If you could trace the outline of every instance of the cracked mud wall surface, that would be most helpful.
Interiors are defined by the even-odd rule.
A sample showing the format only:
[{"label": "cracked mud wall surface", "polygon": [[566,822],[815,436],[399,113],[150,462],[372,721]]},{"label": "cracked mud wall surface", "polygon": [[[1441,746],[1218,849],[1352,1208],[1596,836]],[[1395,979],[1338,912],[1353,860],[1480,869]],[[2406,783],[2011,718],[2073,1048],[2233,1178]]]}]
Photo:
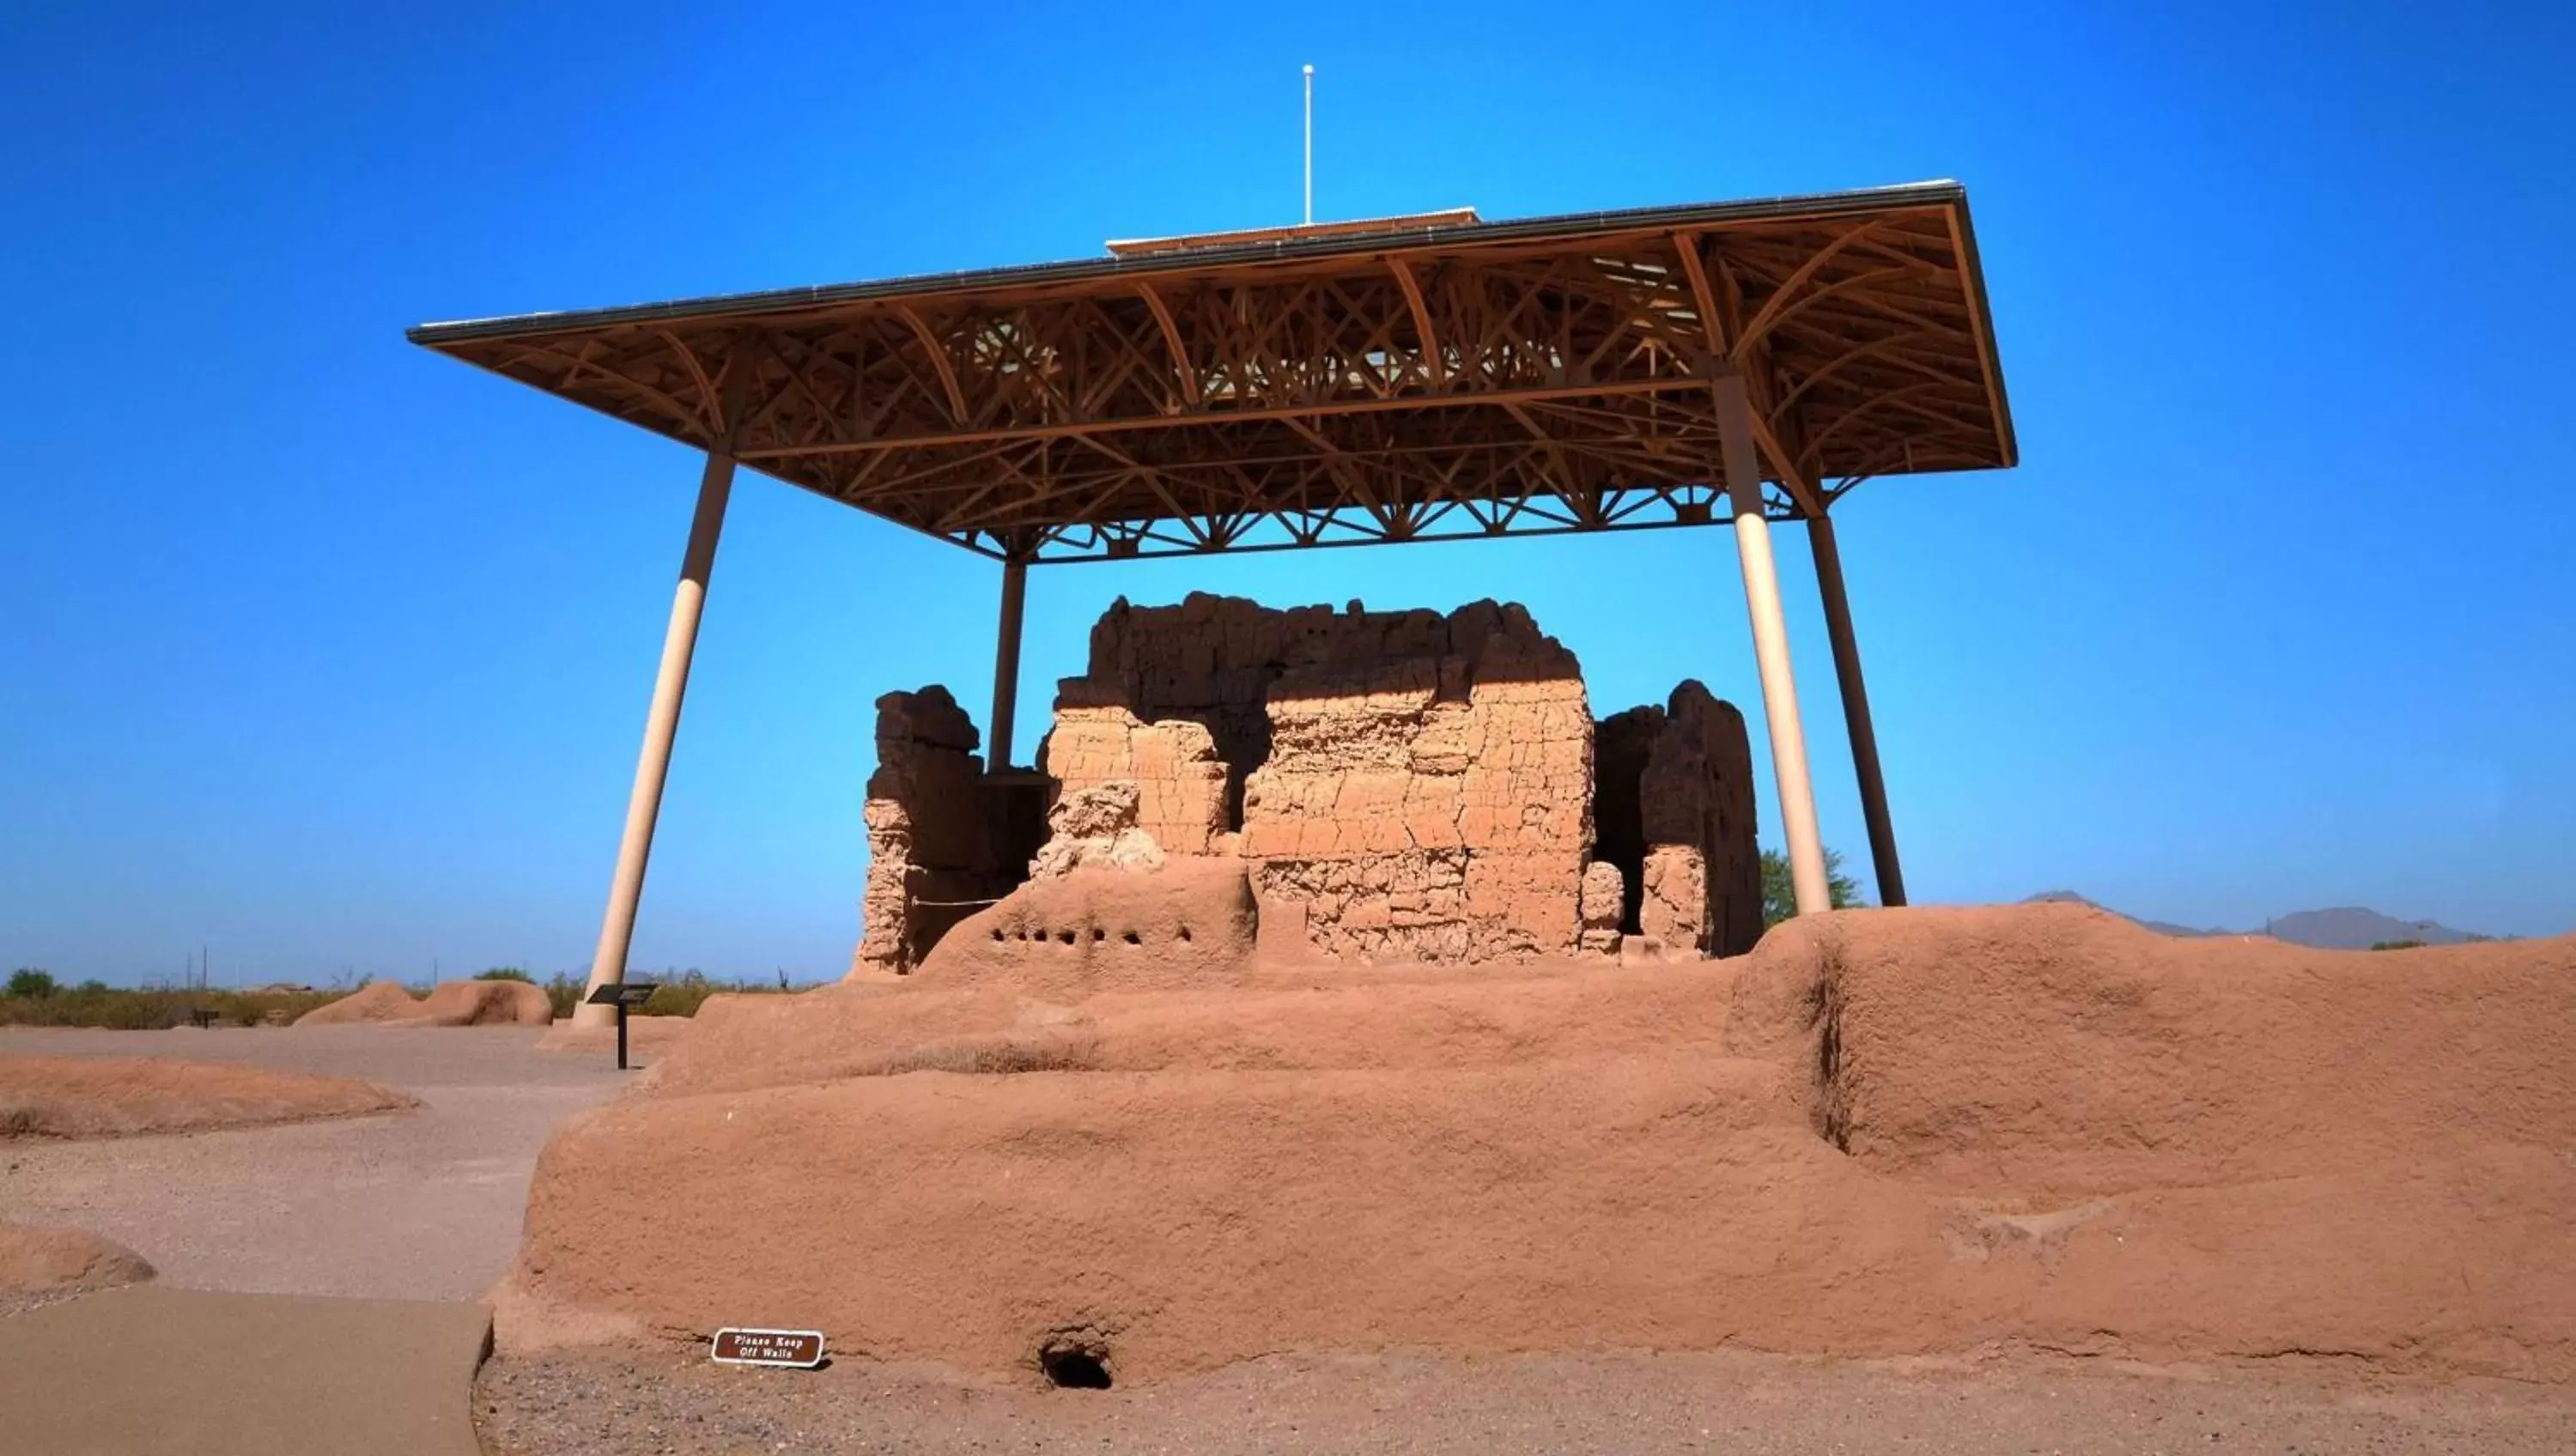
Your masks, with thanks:
[{"label": "cracked mud wall surface", "polygon": [[[718,997],[626,1099],[568,1122],[542,1157],[499,1338],[511,1351],[612,1328],[682,1340],[759,1308],[855,1359],[926,1360],[1034,1383],[1047,1340],[1075,1328],[1104,1347],[1122,1388],[1266,1354],[1421,1347],[1471,1353],[1616,1347],[1908,1356],[2042,1349],[2118,1359],[2215,1363],[2326,1356],[2349,1368],[2576,1383],[2576,1074],[2551,1032],[2576,1020],[2576,938],[2364,954],[2161,936],[2076,905],[1849,911],[1794,921],[1731,961],[1315,968],[1245,952],[1239,889],[1175,881],[1146,902],[1087,869],[974,926],[918,977],[775,997]],[[1120,931],[1171,936],[1201,926],[1188,967],[1127,953]]]},{"label": "cracked mud wall surface", "polygon": [[1084,701],[1089,684],[1069,679],[1060,695],[1053,728],[1039,752],[1040,767],[1053,781],[1058,801],[1118,783],[1134,783],[1139,797],[1134,824],[1169,853],[1187,855],[1213,854],[1227,828],[1227,765],[1217,757],[1212,736],[1202,723],[1180,719],[1149,723],[1109,691],[1096,692],[1097,701]]},{"label": "cracked mud wall surface", "polygon": [[1247,600],[1196,595],[1171,608],[1112,607],[1095,629],[1087,674],[1065,681],[1043,763],[1066,792],[1127,778],[1143,790],[1139,823],[1171,853],[1236,853],[1252,861],[1263,912],[1295,924],[1308,950],[1353,960],[1507,960],[1572,953],[1581,930],[1579,892],[1591,847],[1592,725],[1577,660],[1517,606],[1482,601],[1453,612],[1269,609]]}]

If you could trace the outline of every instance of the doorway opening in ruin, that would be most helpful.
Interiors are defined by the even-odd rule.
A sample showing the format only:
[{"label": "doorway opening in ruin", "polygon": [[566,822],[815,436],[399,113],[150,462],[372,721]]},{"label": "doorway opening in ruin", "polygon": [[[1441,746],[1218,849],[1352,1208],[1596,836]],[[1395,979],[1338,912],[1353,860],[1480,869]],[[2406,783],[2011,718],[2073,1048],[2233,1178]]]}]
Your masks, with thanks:
[{"label": "doorway opening in ruin", "polygon": [[1619,929],[1623,935],[1640,934],[1644,884],[1645,845],[1642,796],[1644,773],[1656,730],[1662,726],[1662,711],[1639,706],[1600,721],[1596,727],[1594,750],[1594,860],[1614,865],[1621,874],[1622,898]]},{"label": "doorway opening in ruin", "polygon": [[1272,659],[1251,674],[1257,682],[1249,704],[1207,707],[1171,706],[1144,700],[1135,709],[1143,721],[1191,721],[1206,727],[1214,743],[1216,755],[1225,770],[1223,793],[1224,830],[1238,833],[1244,828],[1247,778],[1268,761],[1273,748],[1272,729],[1266,706],[1271,687],[1287,671],[1284,663]]}]

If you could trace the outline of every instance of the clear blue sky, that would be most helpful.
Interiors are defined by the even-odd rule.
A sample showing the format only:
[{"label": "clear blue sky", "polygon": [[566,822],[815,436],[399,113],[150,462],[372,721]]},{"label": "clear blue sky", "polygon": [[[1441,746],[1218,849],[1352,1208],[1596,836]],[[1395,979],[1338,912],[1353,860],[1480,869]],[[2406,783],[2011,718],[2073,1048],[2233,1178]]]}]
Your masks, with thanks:
[{"label": "clear blue sky", "polygon": [[[1706,4],[1600,14],[1563,6],[792,6],[10,7],[0,22],[0,444],[0,962],[121,981],[171,974],[208,943],[219,981],[587,963],[697,470],[682,449],[408,346],[409,323],[1092,255],[1104,239],[1294,220],[1299,63],[1318,66],[1318,216],[1332,219],[1469,203],[1497,218],[1956,177],[1969,184],[2025,463],[2014,472],[1869,483],[1837,513],[1910,884],[1918,902],[1999,900],[2066,885],[2142,915],[2241,926],[2290,909],[2352,903],[2501,934],[2576,929],[2576,410],[2567,403],[2576,320],[2576,34],[2563,7],[2394,4],[2025,4]],[[837,975],[856,935],[873,696],[942,680],[984,717],[998,569],[757,476],[736,490],[636,946],[637,965]],[[1659,697],[1684,675],[1757,702],[1730,539],[1717,531],[1038,571],[1032,576],[1025,701],[1044,705],[1106,601],[1208,591],[1395,607],[1516,596],[1582,657],[1600,712]],[[1826,837],[1866,870],[1865,845],[1803,541],[1780,537]]]}]

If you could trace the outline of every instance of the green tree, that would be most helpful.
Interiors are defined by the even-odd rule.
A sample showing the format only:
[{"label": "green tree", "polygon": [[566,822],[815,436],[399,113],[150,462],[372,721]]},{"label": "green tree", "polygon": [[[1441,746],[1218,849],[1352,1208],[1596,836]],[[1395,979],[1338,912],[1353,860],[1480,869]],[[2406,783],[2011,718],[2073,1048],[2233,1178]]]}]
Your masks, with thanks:
[{"label": "green tree", "polygon": [[[1787,856],[1778,850],[1763,849],[1760,854],[1765,929],[1791,918],[1796,914],[1794,878]],[[1868,903],[1861,897],[1856,880],[1842,872],[1843,856],[1829,847],[1823,852],[1828,884],[1830,906],[1835,909],[1861,907]]]},{"label": "green tree", "polygon": [[20,968],[11,974],[6,985],[6,994],[11,998],[36,999],[50,997],[57,990],[57,983],[48,971],[35,968]]},{"label": "green tree", "polygon": [[534,977],[524,969],[513,967],[494,967],[478,973],[473,979],[484,981],[513,981],[534,984]]}]

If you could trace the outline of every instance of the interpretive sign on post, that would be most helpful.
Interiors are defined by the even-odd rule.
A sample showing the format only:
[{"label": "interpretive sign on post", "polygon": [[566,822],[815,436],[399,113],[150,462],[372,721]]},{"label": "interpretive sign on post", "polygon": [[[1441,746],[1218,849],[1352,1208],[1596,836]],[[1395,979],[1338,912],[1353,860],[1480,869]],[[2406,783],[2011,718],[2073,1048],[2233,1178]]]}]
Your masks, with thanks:
[{"label": "interpretive sign on post", "polygon": [[628,981],[620,983],[607,983],[593,990],[587,998],[588,1004],[610,1005],[615,1008],[617,1042],[617,1066],[619,1070],[628,1070],[628,1050],[627,1029],[629,1012],[646,1004],[658,988],[658,983]]},{"label": "interpretive sign on post", "polygon": [[719,1330],[712,1341],[711,1356],[718,1363],[816,1368],[823,1362],[824,1338],[820,1331],[800,1331],[727,1328]]}]

